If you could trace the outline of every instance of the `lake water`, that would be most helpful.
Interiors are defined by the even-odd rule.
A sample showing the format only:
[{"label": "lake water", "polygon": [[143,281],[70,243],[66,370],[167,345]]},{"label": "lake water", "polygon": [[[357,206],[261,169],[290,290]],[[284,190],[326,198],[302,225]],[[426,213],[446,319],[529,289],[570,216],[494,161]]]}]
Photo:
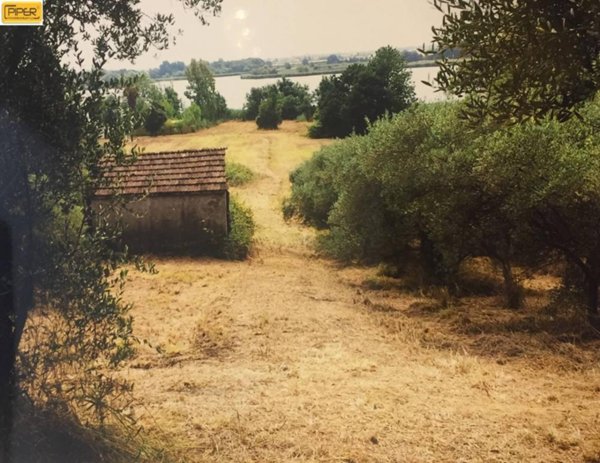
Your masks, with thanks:
[{"label": "lake water", "polygon": [[[259,79],[242,79],[238,76],[228,76],[226,77],[216,77],[215,80],[216,89],[223,95],[229,108],[241,109],[245,102],[247,93],[254,87],[261,87],[275,83],[279,79],[275,78]],[[431,82],[437,73],[438,67],[432,67],[410,68],[413,76],[417,98],[427,102],[445,100],[444,94],[439,92],[434,92],[434,89],[422,83],[423,80]],[[313,76],[307,76],[291,77],[290,80],[308,86],[311,91],[317,89],[323,77],[322,75],[315,75]],[[173,81],[162,81],[157,84],[164,86],[172,86],[183,100],[185,106],[189,105],[189,100],[184,96],[184,92],[187,86],[187,80],[175,80]]]}]

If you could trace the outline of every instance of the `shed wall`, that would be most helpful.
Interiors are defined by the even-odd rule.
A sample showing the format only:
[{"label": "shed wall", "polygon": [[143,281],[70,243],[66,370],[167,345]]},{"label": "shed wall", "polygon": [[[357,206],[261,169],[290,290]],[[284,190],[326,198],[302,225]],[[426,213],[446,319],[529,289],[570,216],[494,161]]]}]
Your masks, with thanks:
[{"label": "shed wall", "polygon": [[[129,202],[122,211],[123,241],[135,253],[154,252],[191,253],[210,251],[216,240],[225,236],[228,232],[228,200],[226,191],[217,191],[198,194],[149,196],[142,199]],[[108,205],[108,200],[96,198],[92,201],[92,206],[96,212]],[[115,220],[114,216],[108,220]]]}]

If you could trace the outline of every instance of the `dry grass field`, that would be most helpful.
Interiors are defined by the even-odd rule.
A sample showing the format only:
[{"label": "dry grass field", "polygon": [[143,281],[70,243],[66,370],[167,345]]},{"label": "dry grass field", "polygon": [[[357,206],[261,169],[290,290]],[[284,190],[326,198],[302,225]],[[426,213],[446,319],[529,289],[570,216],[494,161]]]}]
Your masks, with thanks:
[{"label": "dry grass field", "polygon": [[135,142],[149,151],[227,146],[229,159],[246,165],[258,174],[255,181],[233,191],[253,209],[259,229],[252,258],[242,263],[202,259],[154,259],[158,275],[131,272],[125,299],[134,304],[135,332],[152,346],[143,345],[123,374],[134,382],[140,423],[164,444],[175,462],[337,462],[342,463],[391,462],[600,462],[600,344],[577,334],[574,315],[544,310],[553,277],[547,276],[528,282],[529,305],[521,313],[505,310],[495,296],[474,296],[455,301],[423,295],[398,281],[380,276],[377,268],[343,267],[315,255],[311,243],[315,232],[298,224],[286,224],[281,218],[280,203],[289,188],[288,173],[325,142],[306,139],[306,124],[285,122],[278,132],[257,131],[253,123],[230,122],[195,134],[139,139]]}]

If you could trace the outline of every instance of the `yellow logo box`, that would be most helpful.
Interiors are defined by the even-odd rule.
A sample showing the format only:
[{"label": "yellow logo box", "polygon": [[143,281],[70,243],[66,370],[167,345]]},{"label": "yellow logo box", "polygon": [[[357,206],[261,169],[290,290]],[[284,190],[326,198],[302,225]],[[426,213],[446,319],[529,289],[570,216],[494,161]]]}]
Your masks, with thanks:
[{"label": "yellow logo box", "polygon": [[43,1],[6,1],[2,3],[2,21],[3,25],[39,25],[43,24]]}]

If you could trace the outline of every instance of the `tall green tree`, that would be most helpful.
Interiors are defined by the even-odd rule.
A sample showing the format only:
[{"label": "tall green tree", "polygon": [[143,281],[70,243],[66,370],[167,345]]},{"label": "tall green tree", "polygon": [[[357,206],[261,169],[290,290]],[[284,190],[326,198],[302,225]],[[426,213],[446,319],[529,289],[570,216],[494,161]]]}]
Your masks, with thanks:
[{"label": "tall green tree", "polygon": [[387,113],[397,113],[406,109],[416,100],[410,73],[406,67],[402,54],[397,50],[389,46],[380,48],[367,64],[352,64],[341,75],[323,79],[317,93],[317,122],[310,131],[313,137],[344,137],[352,133],[365,134],[369,121],[374,121]]},{"label": "tall green tree", "polygon": [[282,99],[282,116],[284,120],[293,120],[302,115],[307,119],[312,119],[314,112],[313,98],[307,85],[303,85],[298,83],[284,77],[275,84]]},{"label": "tall green tree", "polygon": [[402,53],[398,50],[390,46],[379,48],[369,62],[368,66],[380,82],[384,89],[384,95],[380,109],[384,108],[391,113],[398,113],[409,107],[415,101],[415,95],[414,88],[411,83],[411,75],[410,71],[406,66],[406,62]]},{"label": "tall green tree", "polygon": [[[4,27],[0,29],[0,218],[12,238],[12,273],[2,272],[4,285],[12,288],[14,298],[0,298],[0,461],[11,461],[11,437],[13,406],[25,382],[36,378],[37,359],[50,359],[82,374],[81,383],[61,386],[60,382],[69,378],[57,377],[57,383],[45,390],[28,389],[47,398],[77,390],[79,394],[70,397],[80,408],[90,387],[102,388],[109,392],[119,383],[110,380],[106,369],[119,363],[130,350],[131,321],[113,288],[115,282],[110,276],[123,257],[108,246],[111,230],[104,227],[89,227],[89,196],[102,180],[100,161],[108,155],[120,161],[127,157],[123,142],[127,131],[119,117],[104,117],[104,102],[111,89],[103,79],[103,68],[109,59],[132,60],[152,47],[168,47],[173,15],[158,14],[152,17],[145,14],[137,0],[110,0],[99,2],[72,2],[53,0],[44,3],[44,25],[40,27]],[[31,352],[34,343],[21,344],[31,309],[41,302],[62,322],[64,338],[49,330],[39,351]],[[222,0],[181,0],[205,22],[205,13],[218,13]],[[100,420],[107,409],[94,401]]]},{"label": "tall green tree", "polygon": [[434,29],[434,50],[443,53],[459,48],[464,59],[459,61],[441,60],[437,84],[441,89],[466,98],[467,106],[464,114],[479,119],[489,116],[501,122],[511,122],[533,119],[539,120],[546,116],[564,120],[570,117],[579,104],[593,96],[600,86],[600,3],[595,0],[473,0],[434,0],[434,4],[444,13],[443,26]]},{"label": "tall green tree", "polygon": [[205,61],[192,59],[186,70],[186,75],[188,82],[188,86],[185,95],[200,107],[205,118],[211,121],[215,121],[225,116],[227,110],[224,98],[216,91],[214,75]]},{"label": "tall green tree", "polygon": [[[177,92],[171,87],[162,88],[152,81],[147,74],[141,73],[126,79],[123,75],[120,79],[110,81],[110,84],[115,88],[122,91],[122,101],[123,109],[127,109],[131,114],[133,118],[133,125],[136,129],[145,126],[150,113],[154,111],[154,117],[158,108],[162,108],[161,111],[165,113],[168,118],[178,118],[181,116],[182,104]],[[108,98],[113,98],[117,95],[112,95]]]}]

